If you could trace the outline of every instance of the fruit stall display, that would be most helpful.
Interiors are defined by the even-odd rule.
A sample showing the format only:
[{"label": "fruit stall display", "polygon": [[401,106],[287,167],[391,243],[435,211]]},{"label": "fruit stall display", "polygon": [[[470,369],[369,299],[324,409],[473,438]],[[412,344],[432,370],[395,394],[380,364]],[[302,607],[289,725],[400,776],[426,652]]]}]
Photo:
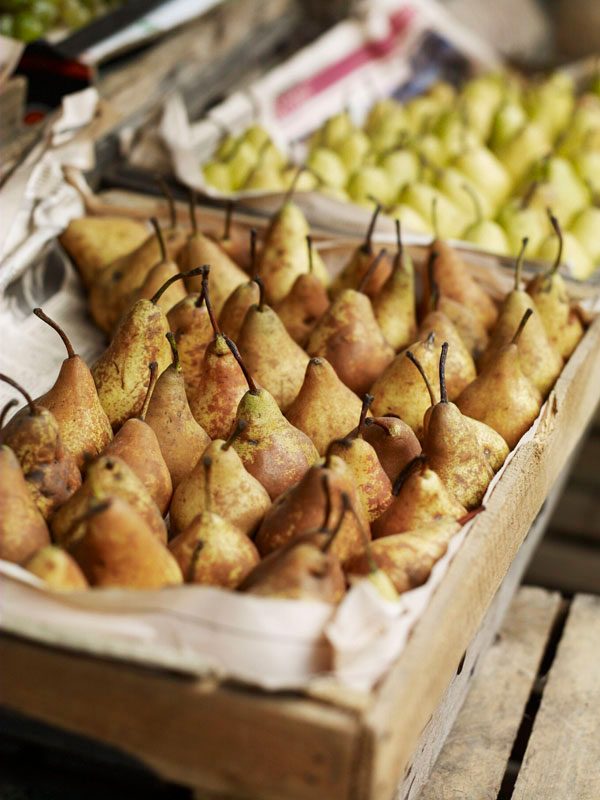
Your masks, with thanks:
[{"label": "fruit stall display", "polygon": [[76,30],[121,4],[123,0],[1,0],[0,5],[0,35],[11,37],[27,43],[34,41],[48,34]]}]

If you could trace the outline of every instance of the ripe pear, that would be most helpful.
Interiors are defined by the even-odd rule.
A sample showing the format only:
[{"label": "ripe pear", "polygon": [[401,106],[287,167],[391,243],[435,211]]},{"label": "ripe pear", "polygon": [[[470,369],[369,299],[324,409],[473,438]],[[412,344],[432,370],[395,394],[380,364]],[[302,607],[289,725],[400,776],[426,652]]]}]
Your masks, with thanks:
[{"label": "ripe pear", "polygon": [[397,350],[408,345],[416,336],[416,308],[414,278],[414,267],[409,253],[404,250],[401,238],[400,220],[396,219],[396,226],[397,248],[390,276],[372,301],[373,309],[378,324],[384,336],[393,348]]},{"label": "ripe pear", "polygon": [[467,307],[451,298],[441,295],[437,301],[437,309],[444,314],[454,325],[467,349],[475,361],[483,353],[489,342],[489,338],[486,330],[480,319],[474,316]]},{"label": "ripe pear", "polygon": [[479,217],[479,211],[483,219],[494,216],[496,208],[478,185],[455,167],[448,166],[441,171],[436,180],[436,187],[468,215],[473,212],[474,197]]},{"label": "ripe pear", "polygon": [[75,591],[88,589],[89,585],[81,570],[74,559],[62,548],[49,544],[40,549],[23,564],[24,568],[45,582],[50,589],[57,591]]},{"label": "ripe pear", "polygon": [[121,498],[138,513],[155,536],[165,544],[167,540],[167,528],[159,510],[140,479],[120,457],[103,455],[89,465],[85,478],[81,486],[53,515],[50,521],[50,526],[54,540],[62,546],[67,547],[84,533],[85,527],[82,521],[86,513],[95,501],[105,500],[115,496]]},{"label": "ripe pear", "polygon": [[156,361],[149,364],[150,380],[143,405],[138,416],[129,418],[122,426],[105,450],[104,455],[116,456],[122,459],[140,479],[162,514],[166,514],[173,491],[173,485],[169,469],[162,453],[159,441],[155,432],[145,419],[158,376]]},{"label": "ripe pear", "polygon": [[360,400],[337,376],[330,364],[323,358],[313,357],[307,364],[304,380],[300,392],[285,414],[289,422],[311,438],[320,455],[324,455],[331,441],[346,435],[360,414],[362,404]]},{"label": "ripe pear", "polygon": [[6,445],[13,451],[21,466],[31,496],[45,520],[76,491],[81,484],[81,476],[74,457],[64,448],[57,420],[49,410],[37,404],[23,388],[7,376],[0,374],[0,379],[19,391],[27,401],[28,413],[14,417],[0,432],[0,445]]},{"label": "ripe pear", "polygon": [[488,148],[482,145],[478,145],[467,149],[453,161],[453,166],[468,177],[488,199],[492,208],[497,209],[506,199],[511,189],[512,179],[506,168]]},{"label": "ripe pear", "polygon": [[[151,219],[160,247],[160,258],[147,274],[142,284],[133,290],[127,302],[127,307],[131,306],[140,299],[152,299],[166,282],[180,274],[180,268],[176,262],[169,258],[161,229],[157,220]],[[185,298],[187,293],[182,281],[176,280],[171,282],[168,288],[160,294],[157,304],[165,314],[178,303]]]},{"label": "ripe pear", "polygon": [[399,418],[390,416],[372,418],[366,417],[362,432],[362,438],[373,447],[382,466],[390,481],[394,481],[405,466],[415,457],[421,453],[421,445],[411,428]]},{"label": "ripe pear", "polygon": [[378,159],[378,164],[388,175],[395,194],[398,194],[410,183],[418,180],[421,169],[420,161],[418,155],[404,144],[399,144],[391,150],[381,153]]},{"label": "ripe pear", "polygon": [[166,548],[153,534],[141,516],[121,499],[116,497],[105,500],[90,508],[84,521],[85,532],[71,547],[70,552],[93,587],[121,587],[143,589],[157,589],[182,583],[181,571],[176,561]]},{"label": "ripe pear", "polygon": [[348,174],[344,163],[336,152],[326,147],[317,147],[310,152],[305,165],[318,180],[322,184],[331,186],[335,188],[343,188],[347,182]]},{"label": "ripe pear", "polygon": [[466,515],[467,511],[445,486],[440,477],[426,464],[424,456],[419,456],[411,462],[399,476],[393,488],[394,498],[385,513],[372,524],[372,534],[376,539],[436,524],[441,520],[455,522]]},{"label": "ripe pear", "polygon": [[493,472],[496,473],[501,468],[509,454],[509,447],[503,437],[488,425],[468,416],[463,415],[464,419],[472,429],[476,436],[480,446]]},{"label": "ripe pear", "polygon": [[352,434],[342,439],[334,440],[330,445],[327,451],[329,455],[336,455],[344,461],[350,468],[354,475],[354,483],[363,506],[370,522],[374,521],[382,514],[392,501],[391,482],[380,463],[376,453],[372,446],[361,437],[368,409],[373,400],[372,396],[367,394],[364,398],[358,427]]},{"label": "ripe pear", "polygon": [[9,447],[2,445],[0,449],[0,559],[18,563],[22,563],[40,549],[50,543],[49,532],[45,521],[34,501],[18,460],[16,456]]},{"label": "ripe pear", "polygon": [[528,120],[523,125],[515,134],[497,150],[497,156],[512,177],[515,183],[523,180],[534,163],[545,156],[551,149],[551,145],[544,130],[537,124]]},{"label": "ripe pear", "polygon": [[533,300],[551,344],[561,356],[565,360],[569,358],[584,334],[583,324],[576,310],[572,308],[564,281],[558,271],[561,264],[563,243],[562,233],[557,218],[550,214],[551,222],[557,235],[558,247],[556,258],[554,264],[548,272],[536,275],[527,285],[527,292]]},{"label": "ripe pear", "polygon": [[[571,232],[567,231],[563,233],[563,246],[562,261],[567,266],[570,273],[573,277],[579,280],[586,280],[592,275],[596,268],[596,266],[588,254],[588,253]],[[553,234],[549,234],[542,243],[536,254],[537,259],[544,261],[552,262],[555,251],[555,238]]]},{"label": "ripe pear", "polygon": [[367,164],[358,168],[351,176],[346,187],[347,194],[353,202],[371,209],[373,202],[387,206],[395,199],[395,187],[384,167]]},{"label": "ripe pear", "polygon": [[572,219],[585,208],[589,206],[591,198],[589,189],[580,178],[573,166],[567,159],[556,156],[548,156],[534,170],[534,176],[539,182],[531,201],[532,205],[540,205],[544,211],[550,206],[563,223],[568,226]]},{"label": "ripe pear", "polygon": [[522,105],[518,102],[506,100],[497,111],[493,121],[489,144],[492,150],[496,152],[518,132],[527,123],[527,115]]},{"label": "ripe pear", "polygon": [[524,97],[526,110],[532,123],[540,126],[547,134],[549,140],[553,141],[556,137],[568,124],[574,108],[574,89],[572,79],[563,72],[556,71],[541,83],[531,83]]},{"label": "ripe pear", "polygon": [[477,378],[461,393],[456,403],[462,413],[483,422],[501,435],[512,450],[522,436],[529,429],[539,413],[542,403],[541,393],[525,374],[520,365],[519,339],[527,322],[534,312],[529,307],[525,312],[511,341],[500,348],[482,369]]},{"label": "ripe pear", "polygon": [[257,387],[242,360],[236,347],[231,340],[227,339],[228,344],[245,374],[249,389],[238,404],[236,423],[244,422],[245,426],[233,444],[245,467],[265,488],[273,501],[290,486],[298,482],[305,473],[318,459],[318,453],[308,436],[289,423],[282,414],[274,398],[267,390]]},{"label": "ripe pear", "polygon": [[[255,540],[260,554],[265,556],[284,546],[291,540],[309,530],[317,530],[321,524],[326,527],[333,509],[340,505],[342,493],[347,492],[352,507],[357,510],[358,518],[351,514],[345,515],[330,551],[339,558],[342,563],[362,552],[370,536],[367,517],[361,512],[360,501],[353,489],[352,474],[349,469],[340,470],[339,465],[333,470],[327,461],[324,465],[314,465],[303,477],[300,482],[283,493],[273,504],[262,521]],[[331,455],[328,461],[338,460],[336,456]],[[357,506],[353,506],[352,495]]]},{"label": "ripe pear", "polygon": [[309,358],[302,348],[291,338],[275,311],[265,303],[264,285],[260,279],[260,298],[258,304],[250,307],[244,320],[238,339],[239,350],[248,369],[258,383],[269,391],[283,411],[291,405],[301,389],[306,368]]},{"label": "ripe pear", "polygon": [[[331,288],[331,294],[335,299],[345,288],[357,289],[369,271],[376,257],[376,253],[372,243],[372,239],[379,214],[381,210],[381,205],[377,204],[372,215],[366,234],[364,242],[354,251],[348,262],[332,283]],[[363,288],[364,292],[371,297],[375,297],[388,279],[392,271],[392,261],[386,257],[380,259],[378,268],[371,273]]]},{"label": "ripe pear", "polygon": [[461,236],[464,240],[476,245],[485,251],[501,255],[508,255],[510,251],[510,245],[503,229],[500,224],[492,220],[484,218],[484,214],[479,194],[474,190],[472,185],[465,183],[463,187],[464,193],[469,196],[473,204],[474,214],[474,221],[465,230]]},{"label": "ripe pear", "polygon": [[[563,364],[562,359],[549,340],[539,314],[535,312],[519,338],[518,343],[520,366],[527,377],[532,381],[543,397],[546,397],[561,371]],[[524,239],[522,248],[516,264],[514,289],[506,296],[496,325],[492,333],[488,347],[479,361],[479,367],[482,371],[493,360],[500,349],[510,342],[526,310],[536,310],[533,300],[521,286],[521,271],[527,239]]]},{"label": "ripe pear", "polygon": [[290,291],[274,308],[292,339],[303,348],[305,346],[316,323],[329,307],[330,303],[326,288],[313,272],[313,250],[311,236],[306,236],[309,258],[309,273],[301,275],[296,279]]},{"label": "ripe pear", "polygon": [[[463,231],[467,227],[469,220],[468,214],[443,193],[436,188],[421,180],[407,186],[401,196],[401,202],[413,208],[425,221],[428,226],[436,232],[436,236],[447,238],[459,238]],[[431,210],[436,207],[435,213]]]},{"label": "ripe pear", "polygon": [[129,254],[141,245],[148,237],[148,230],[143,222],[125,217],[110,216],[102,217],[85,216],[71,221],[59,238],[60,242],[74,262],[85,286],[89,288],[99,273],[113,261]]},{"label": "ripe pear", "polygon": [[536,253],[549,231],[548,221],[545,210],[531,202],[532,198],[537,190],[537,183],[533,182],[527,189],[522,197],[511,200],[503,207],[498,216],[498,222],[505,231],[509,246],[508,254],[515,256],[519,253],[524,237],[528,237],[531,253]]},{"label": "ripe pear", "polygon": [[145,418],[146,422],[154,432],[159,443],[161,452],[171,476],[173,489],[191,472],[211,439],[194,418],[187,399],[183,375],[173,334],[168,332],[167,336],[173,352],[173,362],[160,376],[152,393]]},{"label": "ripe pear", "polygon": [[[176,488],[170,507],[170,519],[172,532],[177,534],[189,527],[195,518],[204,512],[210,510],[248,535],[252,534],[271,505],[271,500],[266,490],[259,481],[246,471],[242,462],[232,445],[246,425],[240,421],[227,440],[217,439],[209,444],[193,470]],[[206,485],[206,470],[203,463],[205,457],[212,459],[210,487]],[[210,496],[206,495],[210,488]]]},{"label": "ripe pear", "polygon": [[70,341],[58,324],[45,315],[42,309],[36,308],[33,313],[57,331],[66,347],[67,354],[53,387],[35,402],[49,410],[56,418],[64,447],[75,459],[80,470],[88,460],[98,455],[112,438],[112,429],[108,418],[100,402],[91,372],[80,356],[75,353]]},{"label": "ripe pear", "polygon": [[335,150],[342,162],[348,173],[352,173],[362,165],[367,157],[371,149],[371,143],[367,135],[362,130],[353,130],[343,139],[335,144]]},{"label": "ripe pear", "polygon": [[222,332],[234,341],[238,340],[241,328],[248,309],[259,302],[259,287],[256,281],[252,280],[238,286],[226,301],[219,317],[219,325]]},{"label": "ripe pear", "polygon": [[387,212],[388,216],[399,219],[402,224],[404,229],[416,233],[421,233],[430,234],[434,231],[432,225],[420,214],[410,206],[405,203],[399,203],[389,208]]},{"label": "ripe pear", "polygon": [[[423,434],[423,417],[430,404],[429,394],[417,371],[406,355],[406,351],[399,353],[375,382],[371,389],[374,399],[372,410],[375,416],[396,415],[408,425],[420,440]],[[437,387],[438,360],[439,348],[435,342],[435,335],[431,335],[424,341],[420,341],[411,345],[410,349],[422,365],[431,382]]]},{"label": "ripe pear", "polygon": [[191,402],[197,397],[202,380],[202,366],[205,352],[214,335],[208,312],[205,306],[203,293],[191,293],[182,301],[170,311],[167,317],[168,324],[175,337],[188,398]]},{"label": "ripe pear", "polygon": [[589,206],[576,215],[570,226],[569,233],[576,239],[579,244],[588,255],[594,266],[600,263],[600,241],[597,232],[600,228],[600,207],[596,206]]}]

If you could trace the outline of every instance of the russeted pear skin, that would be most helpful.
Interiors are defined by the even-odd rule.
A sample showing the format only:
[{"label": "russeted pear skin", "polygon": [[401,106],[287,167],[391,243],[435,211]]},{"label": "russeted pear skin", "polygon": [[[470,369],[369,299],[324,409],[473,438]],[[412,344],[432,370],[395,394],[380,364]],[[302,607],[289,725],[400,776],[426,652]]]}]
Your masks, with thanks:
[{"label": "russeted pear skin", "polygon": [[142,589],[156,589],[181,584],[183,580],[180,568],[172,555],[150,530],[144,521],[129,505],[118,497],[103,502],[94,510],[88,512],[83,536],[72,545],[70,552],[92,587],[116,587]]},{"label": "russeted pear skin", "polygon": [[274,308],[291,338],[303,348],[306,344],[311,332],[317,322],[328,308],[330,304],[327,291],[321,280],[311,273],[298,276],[290,291]]},{"label": "russeted pear skin", "polygon": [[[151,299],[165,282],[171,278],[180,274],[180,269],[174,261],[168,260],[160,261],[152,267],[141,286],[132,293],[128,305],[132,305],[140,299]],[[182,281],[178,281],[172,284],[161,296],[156,304],[161,309],[165,315],[176,305],[186,297],[187,293]]]},{"label": "russeted pear skin", "polygon": [[437,309],[447,317],[454,325],[467,349],[475,361],[480,357],[488,345],[489,337],[486,329],[479,318],[473,315],[467,307],[448,297],[442,296],[438,298]]},{"label": "russeted pear skin", "polygon": [[50,543],[50,537],[46,523],[35,503],[23,474],[19,461],[11,449],[3,444],[0,448],[0,559],[17,563],[21,563],[33,555],[36,551]]},{"label": "russeted pear skin", "polygon": [[88,589],[89,585],[81,570],[73,558],[63,549],[54,545],[47,545],[39,550],[24,563],[24,568],[45,582],[50,589],[57,591],[75,591]]},{"label": "russeted pear skin", "polygon": [[[347,263],[333,281],[331,285],[331,295],[335,298],[346,289],[357,289],[369,271],[377,255],[372,244],[372,239],[378,217],[381,210],[380,206],[376,205],[367,229],[364,241],[354,250]],[[379,294],[392,272],[392,260],[385,255],[380,261],[377,267],[367,280],[364,290],[369,297],[374,298]]]},{"label": "russeted pear skin", "polygon": [[347,463],[353,473],[356,488],[364,509],[370,522],[376,520],[392,502],[392,487],[389,479],[380,463],[374,450],[369,443],[358,436],[354,439],[347,438],[332,442],[328,452],[332,455],[336,455]]},{"label": "russeted pear skin", "polygon": [[362,405],[360,399],[339,379],[331,365],[323,358],[310,358],[307,365],[303,383],[299,393],[285,414],[289,422],[311,438],[320,455],[324,455],[331,441],[346,436],[360,415]]},{"label": "russeted pear skin", "polygon": [[[197,230],[190,237],[180,256],[182,269],[191,269],[206,264],[210,265],[211,271],[211,297],[216,315],[220,313],[227,299],[238,287],[247,282],[248,276],[214,240]],[[187,288],[189,292],[200,291],[201,280],[198,276],[187,280]]]},{"label": "russeted pear skin", "polygon": [[397,242],[397,251],[394,258],[391,274],[381,288],[374,296],[372,301],[375,317],[384,336],[396,351],[409,345],[416,337],[417,328],[416,321],[416,311],[414,266],[410,255],[402,245],[399,220],[396,220]]},{"label": "russeted pear skin", "polygon": [[509,454],[509,447],[503,437],[487,424],[463,414],[463,417],[471,427],[475,434],[483,451],[485,456],[495,474],[501,468]]},{"label": "russeted pear skin", "polygon": [[116,456],[108,456],[104,455],[89,465],[84,482],[75,494],[54,513],[49,524],[55,541],[66,547],[85,532],[84,516],[95,501],[103,501],[115,497],[124,501],[140,516],[151,531],[161,542],[166,543],[167,537],[166,525],[159,510],[139,478],[124,461]]},{"label": "russeted pear skin", "polygon": [[437,310],[428,312],[426,317],[422,320],[417,338],[424,341],[432,331],[435,335],[435,341],[439,343],[448,342],[449,346],[446,367],[446,377],[448,397],[453,401],[465,387],[475,379],[477,373],[474,361],[455,326],[442,311]]},{"label": "russeted pear skin", "polygon": [[430,468],[423,464],[417,469],[409,473],[389,507],[372,525],[373,538],[380,538],[427,526],[440,520],[459,520],[467,514],[466,510],[446,488],[439,476]]},{"label": "russeted pear skin", "polygon": [[391,417],[379,417],[375,418],[366,418],[361,437],[372,446],[375,451],[380,462],[390,481],[394,481],[406,465],[421,453],[421,444],[410,427],[399,418]]},{"label": "russeted pear skin", "polygon": [[227,299],[223,307],[219,316],[219,323],[221,331],[231,339],[237,342],[244,319],[249,308],[259,303],[259,287],[257,282],[253,281],[248,281],[235,289]]},{"label": "russeted pear skin", "polygon": [[184,376],[188,399],[193,403],[193,398],[197,396],[202,379],[202,367],[204,354],[213,337],[213,331],[207,310],[202,300],[202,295],[198,293],[192,293],[170,310],[167,316],[168,326],[174,335]]},{"label": "russeted pear skin", "polygon": [[170,519],[172,532],[176,534],[185,530],[206,508],[205,470],[203,464],[203,458],[207,456],[211,458],[210,507],[215,513],[241,530],[244,534],[252,534],[271,505],[271,500],[266,490],[258,480],[247,472],[239,456],[229,442],[222,440],[215,440],[208,445],[193,471],[179,484],[174,493],[170,508]]},{"label": "russeted pear skin", "polygon": [[170,542],[169,549],[177,561],[186,582],[235,589],[260,561],[257,549],[251,540],[241,531],[230,522],[213,512],[205,510],[181,533]]}]

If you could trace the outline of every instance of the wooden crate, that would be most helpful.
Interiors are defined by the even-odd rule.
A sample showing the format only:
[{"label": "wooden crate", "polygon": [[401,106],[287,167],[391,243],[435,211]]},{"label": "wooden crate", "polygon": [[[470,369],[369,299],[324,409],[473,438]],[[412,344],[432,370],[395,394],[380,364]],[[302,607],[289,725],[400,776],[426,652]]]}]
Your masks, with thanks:
[{"label": "wooden crate", "polygon": [[[486,512],[478,518],[398,659],[372,694],[323,689],[319,698],[289,694],[268,694],[229,684],[220,685],[32,644],[13,636],[0,638],[0,700],[6,707],[116,746],[146,763],[166,778],[222,796],[268,800],[390,800],[399,784],[399,798],[414,798],[429,768],[410,765],[415,753],[425,764],[428,736],[435,738],[434,715],[456,674],[463,675],[474,654],[468,648],[495,596],[498,618],[509,599],[525,554],[536,541],[531,536],[515,562],[527,533],[592,417],[600,391],[600,320],[596,318],[553,389],[535,437],[519,449],[489,501]],[[500,589],[512,563],[518,564],[509,581]],[[482,645],[495,626],[491,622],[480,640]]]}]

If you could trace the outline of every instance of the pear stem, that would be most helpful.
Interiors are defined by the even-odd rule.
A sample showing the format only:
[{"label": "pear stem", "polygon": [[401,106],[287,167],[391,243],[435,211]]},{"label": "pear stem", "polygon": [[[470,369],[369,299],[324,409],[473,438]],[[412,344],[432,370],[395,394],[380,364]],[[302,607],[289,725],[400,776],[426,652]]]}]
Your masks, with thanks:
[{"label": "pear stem", "polygon": [[396,241],[397,245],[397,251],[396,258],[398,263],[401,264],[402,260],[403,252],[403,245],[401,233],[401,221],[398,217],[395,220]]},{"label": "pear stem", "polygon": [[348,495],[345,491],[341,493],[342,507],[342,511],[341,511],[336,524],[329,537],[320,550],[324,553],[327,553],[341,529],[346,513],[350,510],[351,506],[350,500]]},{"label": "pear stem", "polygon": [[196,213],[196,202],[197,198],[195,189],[191,188],[189,190],[189,211],[192,231],[194,235],[198,233],[198,229]]},{"label": "pear stem", "polygon": [[427,457],[423,454],[421,454],[416,456],[404,466],[393,484],[392,494],[397,497],[401,489],[407,479],[418,466],[425,463]]},{"label": "pear stem", "polygon": [[528,237],[524,237],[522,240],[522,244],[517,259],[515,269],[515,284],[514,289],[518,292],[520,289],[522,273],[522,268],[524,257],[525,251],[528,244]]},{"label": "pear stem", "polygon": [[235,205],[235,201],[229,199],[226,204],[225,217],[224,224],[224,228],[222,236],[222,241],[227,241],[230,237],[231,224]]},{"label": "pear stem", "polygon": [[374,558],[372,552],[370,539],[364,528],[363,524],[353,505],[347,492],[342,492],[341,496],[343,511],[342,518],[348,512],[352,514],[354,518],[362,538],[364,545],[370,572],[372,574],[377,572],[379,567]]},{"label": "pear stem", "polygon": [[438,259],[439,255],[437,251],[433,250],[430,254],[427,265],[427,271],[430,296],[430,307],[434,312],[438,306],[440,297],[439,286],[435,278],[434,269],[436,260]]},{"label": "pear stem", "polygon": [[250,271],[252,275],[257,275],[257,232],[256,228],[250,228]]},{"label": "pear stem", "polygon": [[429,346],[433,345],[435,341],[435,331],[432,330],[428,335],[425,341],[425,345]]},{"label": "pear stem", "polygon": [[224,338],[227,344],[238,364],[248,384],[250,393],[254,395],[258,395],[259,391],[252,377],[244,363],[237,347],[233,341],[228,336],[224,335]]},{"label": "pear stem", "polygon": [[22,394],[28,404],[30,413],[33,416],[37,415],[41,412],[28,392],[24,388],[11,378],[0,372],[0,380],[8,384]]},{"label": "pear stem", "polygon": [[517,345],[524,328],[529,319],[533,313],[533,309],[528,308],[525,312],[513,337],[510,343]]},{"label": "pear stem", "polygon": [[258,311],[264,311],[265,299],[265,289],[263,280],[258,276],[253,276],[252,281],[256,283],[259,288],[259,296]]},{"label": "pear stem", "polygon": [[281,211],[290,200],[295,192],[297,184],[301,174],[306,170],[305,166],[301,164],[298,168],[290,186],[289,187],[284,196],[280,207],[277,213],[278,215]]},{"label": "pear stem", "polygon": [[475,218],[474,223],[479,224],[483,218],[483,214],[481,206],[480,200],[472,186],[468,183],[464,183],[461,188],[468,194],[473,204],[475,213]]},{"label": "pear stem", "polygon": [[212,458],[206,454],[201,461],[203,461],[204,475],[205,508],[209,513],[211,510],[212,503],[211,498],[211,476]]},{"label": "pear stem", "polygon": [[191,583],[193,582],[197,564],[199,559],[200,554],[204,547],[204,541],[200,540],[195,543],[191,556],[186,576],[186,582]]},{"label": "pear stem", "polygon": [[535,180],[530,183],[521,200],[520,207],[521,211],[527,209],[534,195],[537,190],[539,185],[539,181]]},{"label": "pear stem", "polygon": [[4,426],[4,422],[7,415],[11,408],[18,404],[18,401],[14,398],[7,402],[0,413],[0,430]]},{"label": "pear stem", "polygon": [[548,273],[548,277],[555,275],[558,271],[561,264],[563,249],[563,234],[560,225],[556,216],[555,217],[549,208],[547,212],[552,227],[558,238],[558,251],[553,265]]},{"label": "pear stem", "polygon": [[148,386],[142,407],[138,416],[139,420],[145,421],[145,419],[154,389],[158,379],[158,365],[156,361],[154,361],[149,364],[150,378]]},{"label": "pear stem", "polygon": [[181,372],[181,367],[180,363],[178,350],[174,334],[170,330],[166,335],[166,336],[171,348],[173,358],[172,365],[177,372]]},{"label": "pear stem", "polygon": [[174,199],[170,189],[163,177],[159,176],[157,182],[169,205],[170,221],[170,226],[172,229],[176,227],[176,209]]},{"label": "pear stem", "polygon": [[329,531],[329,520],[332,508],[331,497],[331,492],[328,473],[324,472],[321,477],[321,484],[325,499],[325,507],[324,518],[321,526],[320,531],[325,533]]},{"label": "pear stem", "polygon": [[448,348],[448,342],[444,342],[442,345],[439,364],[440,399],[440,403],[448,404],[448,399],[445,374],[445,370]]},{"label": "pear stem", "polygon": [[235,440],[245,430],[247,426],[247,422],[242,419],[238,419],[233,430],[230,434],[228,438],[221,447],[222,451],[227,451],[231,446]]},{"label": "pear stem", "polygon": [[[157,291],[151,299],[151,301],[155,306],[162,296],[172,284],[179,280],[197,276],[203,274],[204,267],[198,267],[183,273],[179,273],[170,277]],[[200,305],[201,301],[197,304]]]},{"label": "pear stem", "polygon": [[424,381],[430,397],[431,405],[433,406],[437,404],[437,400],[432,386],[427,375],[424,370],[423,366],[411,351],[407,349],[406,356],[413,364],[416,367]]},{"label": "pear stem", "polygon": [[47,324],[56,331],[62,340],[66,348],[69,359],[74,357],[76,354],[72,345],[68,337],[62,328],[56,322],[46,315],[40,307],[33,309],[33,312],[36,316]]},{"label": "pear stem", "polygon": [[381,205],[377,202],[366,233],[365,239],[361,247],[362,252],[366,254],[372,254],[372,239],[378,217],[381,211]]},{"label": "pear stem", "polygon": [[358,292],[364,293],[366,287],[370,279],[377,269],[382,260],[387,254],[386,249],[382,249],[373,260],[361,280],[357,288]]},{"label": "pear stem", "polygon": [[207,266],[203,272],[202,283],[202,291],[204,298],[204,300],[212,327],[216,338],[221,332],[216,318],[214,312],[210,298],[209,287],[209,275],[210,267]]},{"label": "pear stem", "polygon": [[157,218],[152,217],[150,221],[154,229],[159,245],[161,255],[160,262],[163,263],[167,261],[167,252],[161,228]]},{"label": "pear stem", "polygon": [[432,200],[432,209],[431,213],[432,225],[434,233],[434,238],[439,241],[440,238],[439,234],[438,219],[437,209],[438,203],[438,199],[435,195]]},{"label": "pear stem", "polygon": [[312,237],[307,234],[306,239],[308,256],[309,274],[313,274],[313,250]]},{"label": "pear stem", "polygon": [[368,411],[374,400],[374,396],[370,394],[366,393],[363,398],[359,422],[356,433],[357,438],[362,436],[362,430],[364,426]]}]

